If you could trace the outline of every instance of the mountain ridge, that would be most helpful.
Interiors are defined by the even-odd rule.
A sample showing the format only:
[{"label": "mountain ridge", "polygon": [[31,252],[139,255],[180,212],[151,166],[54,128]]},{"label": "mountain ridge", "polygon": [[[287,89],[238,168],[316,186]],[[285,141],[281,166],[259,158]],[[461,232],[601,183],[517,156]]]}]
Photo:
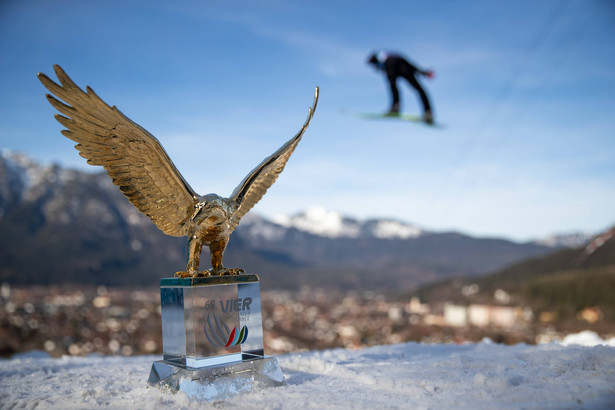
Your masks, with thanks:
[{"label": "mountain ridge", "polygon": [[[91,283],[118,286],[153,286],[161,276],[169,276],[185,267],[186,239],[165,236],[127,201],[104,173],[89,173],[63,168],[57,165],[42,166],[24,155],[3,151],[0,160],[0,281],[19,284]],[[225,266],[241,266],[248,271],[259,273],[271,287],[293,288],[318,282],[329,283],[332,288],[374,289],[391,292],[400,287],[411,288],[432,280],[454,276],[475,276],[520,260],[553,251],[552,247],[534,243],[518,243],[496,238],[476,238],[457,232],[429,232],[413,224],[386,218],[360,221],[322,208],[314,208],[290,217],[280,217],[269,220],[254,213],[246,215],[231,238],[225,257]],[[209,264],[206,250],[202,255],[203,269]]]}]

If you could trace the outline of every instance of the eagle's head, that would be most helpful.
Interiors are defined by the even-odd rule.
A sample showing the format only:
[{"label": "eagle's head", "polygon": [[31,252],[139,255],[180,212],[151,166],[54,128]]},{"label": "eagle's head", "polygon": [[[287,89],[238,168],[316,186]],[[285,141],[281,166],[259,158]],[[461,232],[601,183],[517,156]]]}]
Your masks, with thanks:
[{"label": "eagle's head", "polygon": [[[219,228],[228,224],[233,212],[228,200],[225,199],[216,194],[211,193],[206,195],[201,196],[195,206],[195,211],[191,219],[194,226],[203,229]],[[224,227],[221,229],[225,229],[228,227]]]}]

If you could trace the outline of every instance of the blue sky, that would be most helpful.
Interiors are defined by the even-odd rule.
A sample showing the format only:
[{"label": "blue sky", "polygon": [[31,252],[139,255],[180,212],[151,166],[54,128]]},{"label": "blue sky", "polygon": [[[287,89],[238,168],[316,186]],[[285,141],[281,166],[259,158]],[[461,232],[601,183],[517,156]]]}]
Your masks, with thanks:
[{"label": "blue sky", "polygon": [[[437,231],[456,230],[479,236],[495,236],[521,240],[574,231],[596,232],[615,223],[615,8],[609,1],[420,1],[71,1],[3,0],[0,6],[0,148],[25,152],[38,161],[93,171],[62,134],[35,73],[53,74],[52,64],[59,63],[82,88],[89,84],[100,96],[157,137],[191,185],[201,194],[212,192],[227,196],[252,168],[296,133],[306,116],[316,84],[322,94],[313,123],[278,181],[254,210],[265,216],[294,213],[317,205],[358,218],[392,217]],[[369,52],[382,49],[401,52],[421,67],[435,69],[435,79],[423,79],[442,129],[395,121],[367,121],[349,115],[347,111],[378,112],[388,109],[389,97],[383,76],[364,64]],[[403,111],[419,113],[419,101],[404,82],[400,84]]]}]

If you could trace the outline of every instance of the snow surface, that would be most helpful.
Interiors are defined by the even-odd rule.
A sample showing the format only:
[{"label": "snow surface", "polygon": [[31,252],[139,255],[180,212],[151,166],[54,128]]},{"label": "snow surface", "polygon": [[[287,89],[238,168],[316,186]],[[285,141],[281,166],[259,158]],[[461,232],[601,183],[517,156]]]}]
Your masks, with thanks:
[{"label": "snow surface", "polygon": [[[36,352],[0,361],[0,408],[80,408],[101,407],[118,409],[133,408],[215,408],[280,409],[315,408],[320,409],[381,408],[469,408],[475,409],[512,408],[536,409],[553,408],[575,408],[598,409],[615,408],[615,347],[547,344],[533,346],[522,344],[510,346],[494,344],[486,340],[480,343],[460,345],[410,343],[353,350],[338,349],[277,356],[286,378],[285,386],[252,392],[222,402],[202,403],[191,401],[182,392],[171,396],[146,385],[151,365],[160,356],[116,357],[101,356],[50,358]],[[585,333],[577,338],[589,344],[600,342],[595,335]]]}]

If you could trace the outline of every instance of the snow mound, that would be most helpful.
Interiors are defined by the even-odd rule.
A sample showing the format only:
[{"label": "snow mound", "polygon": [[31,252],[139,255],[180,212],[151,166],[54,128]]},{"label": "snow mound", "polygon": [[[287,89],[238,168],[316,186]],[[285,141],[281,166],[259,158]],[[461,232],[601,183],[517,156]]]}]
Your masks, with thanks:
[{"label": "snow mound", "polygon": [[615,347],[615,338],[604,340],[595,332],[586,330],[576,334],[570,334],[564,337],[564,339],[559,343],[565,346],[575,345],[584,346],[594,346],[603,345],[608,346]]}]

